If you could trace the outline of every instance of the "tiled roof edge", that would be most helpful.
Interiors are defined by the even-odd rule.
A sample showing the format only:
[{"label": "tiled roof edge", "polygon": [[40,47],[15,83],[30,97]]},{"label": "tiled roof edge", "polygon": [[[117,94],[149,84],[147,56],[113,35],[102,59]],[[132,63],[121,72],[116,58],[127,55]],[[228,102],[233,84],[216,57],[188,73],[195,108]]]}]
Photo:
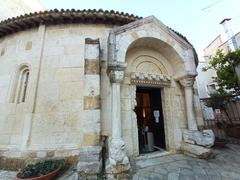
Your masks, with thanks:
[{"label": "tiled roof edge", "polygon": [[185,41],[192,47],[194,54],[194,58],[196,66],[198,65],[199,61],[197,53],[193,45],[189,42],[187,38],[178,32],[169,27],[168,28],[175,33]]},{"label": "tiled roof edge", "polygon": [[78,23],[86,23],[90,24],[96,23],[107,24],[118,25],[122,25],[138,20],[143,18],[135,15],[111,10],[111,11],[99,9],[100,10],[92,9],[94,10],[87,9],[82,10],[68,9],[64,10],[64,9],[59,10],[55,9],[53,10],[31,13],[11,18],[4,20],[0,22],[0,38],[10,34],[32,28],[37,27],[42,24],[51,25],[51,24]]},{"label": "tiled roof edge", "polygon": [[[72,10],[66,9],[67,10],[61,9],[62,10],[54,9],[55,10],[44,11],[26,14],[4,20],[0,22],[0,38],[17,32],[32,28],[37,27],[42,24],[50,25],[59,24],[70,23],[68,24],[75,23],[86,23],[91,24],[98,23],[105,24],[120,25],[120,26],[143,18],[135,15],[121,12],[112,10],[111,11],[99,9],[100,10],[92,9],[94,10],[88,9],[80,10],[70,9]],[[198,63],[198,59],[197,54],[194,48],[188,40],[181,34],[173,29],[169,28],[193,47],[196,66]]]}]

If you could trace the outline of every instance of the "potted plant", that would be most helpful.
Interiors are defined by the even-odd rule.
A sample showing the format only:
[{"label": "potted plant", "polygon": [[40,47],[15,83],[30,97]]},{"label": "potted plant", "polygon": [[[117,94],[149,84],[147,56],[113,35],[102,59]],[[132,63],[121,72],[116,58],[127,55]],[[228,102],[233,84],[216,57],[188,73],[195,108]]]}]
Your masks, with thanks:
[{"label": "potted plant", "polygon": [[60,160],[47,160],[35,163],[36,164],[30,164],[25,167],[17,173],[16,180],[50,180],[57,176],[61,168],[65,165],[65,161],[62,159]]}]

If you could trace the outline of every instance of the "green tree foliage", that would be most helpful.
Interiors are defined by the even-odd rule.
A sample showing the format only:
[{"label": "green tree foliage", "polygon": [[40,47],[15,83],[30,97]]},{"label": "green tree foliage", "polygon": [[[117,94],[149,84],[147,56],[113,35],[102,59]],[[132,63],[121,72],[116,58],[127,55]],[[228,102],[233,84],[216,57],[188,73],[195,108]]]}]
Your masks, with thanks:
[{"label": "green tree foliage", "polygon": [[214,56],[210,61],[207,67],[203,68],[203,71],[207,71],[207,70],[211,69],[215,70],[217,77],[213,77],[214,82],[216,82],[217,86],[217,94],[222,95],[238,95],[240,94],[240,90],[239,81],[237,75],[235,71],[235,67],[237,66],[240,61],[240,49],[235,50],[237,51],[228,51],[225,55],[221,50],[217,50],[216,54]]}]

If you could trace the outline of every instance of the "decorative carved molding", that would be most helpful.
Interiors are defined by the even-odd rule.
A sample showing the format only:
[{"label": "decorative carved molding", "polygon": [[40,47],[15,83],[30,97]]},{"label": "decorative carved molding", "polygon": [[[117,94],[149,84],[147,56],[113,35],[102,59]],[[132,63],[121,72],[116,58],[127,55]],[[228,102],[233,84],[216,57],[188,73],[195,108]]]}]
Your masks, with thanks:
[{"label": "decorative carved molding", "polygon": [[131,83],[139,85],[156,86],[169,86],[171,83],[171,77],[167,75],[159,74],[152,74],[136,72],[132,72],[134,73],[131,73]]},{"label": "decorative carved molding", "polygon": [[124,76],[124,70],[126,69],[127,65],[126,63],[116,62],[118,61],[112,61],[114,62],[109,62],[108,65],[108,70],[111,82],[114,83],[119,83],[123,80]]},{"label": "decorative carved molding", "polygon": [[187,87],[193,87],[194,82],[195,80],[195,76],[187,76],[179,80],[180,84],[184,87],[186,88]]},{"label": "decorative carved molding", "polygon": [[169,74],[165,66],[163,65],[164,59],[161,58],[163,57],[156,57],[149,55],[141,55],[132,60],[131,65],[131,66],[136,69],[130,70],[133,72],[140,72],[149,73],[149,72],[153,74]]},{"label": "decorative carved molding", "polygon": [[124,71],[120,71],[114,70],[116,71],[111,70],[113,71],[110,71],[109,76],[110,74],[110,79],[112,83],[119,83],[123,80],[124,76]]}]

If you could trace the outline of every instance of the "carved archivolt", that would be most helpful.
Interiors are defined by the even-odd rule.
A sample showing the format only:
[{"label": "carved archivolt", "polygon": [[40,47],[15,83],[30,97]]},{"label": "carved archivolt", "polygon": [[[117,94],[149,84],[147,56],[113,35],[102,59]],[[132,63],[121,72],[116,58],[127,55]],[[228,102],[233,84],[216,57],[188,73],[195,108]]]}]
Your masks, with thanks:
[{"label": "carved archivolt", "polygon": [[149,86],[169,86],[171,82],[171,77],[167,75],[159,74],[154,74],[134,72],[132,73],[131,74],[131,83],[144,86],[148,85]]},{"label": "carved archivolt", "polygon": [[138,57],[137,57],[131,65],[133,66],[130,78],[131,78],[131,83],[134,84],[142,86],[169,86],[171,82],[171,78],[168,74],[166,69],[159,60],[155,58],[150,56],[143,55]]},{"label": "carved archivolt", "polygon": [[141,55],[136,58],[131,65],[134,68],[131,68],[133,72],[140,72],[156,74],[165,74],[167,75],[168,73],[166,69],[162,63],[157,59],[154,57],[147,55]]},{"label": "carved archivolt", "polygon": [[145,61],[141,63],[136,67],[136,72],[141,72],[148,73],[149,71],[154,74],[163,74],[162,70],[155,64],[151,62]]}]

